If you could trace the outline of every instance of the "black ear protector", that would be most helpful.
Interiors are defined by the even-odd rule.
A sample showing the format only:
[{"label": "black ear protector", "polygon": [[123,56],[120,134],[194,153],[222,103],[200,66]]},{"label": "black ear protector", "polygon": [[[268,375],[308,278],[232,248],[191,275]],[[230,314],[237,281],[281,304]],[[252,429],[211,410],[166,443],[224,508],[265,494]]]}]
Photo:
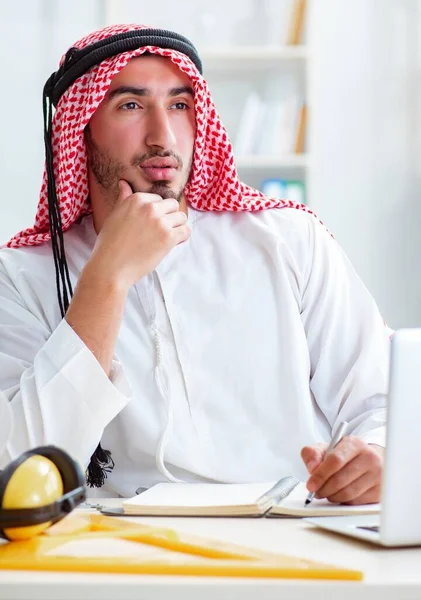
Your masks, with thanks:
[{"label": "black ear protector", "polygon": [[[165,49],[171,49],[181,52],[191,59],[200,73],[202,73],[202,64],[195,46],[185,36],[166,30],[145,28],[125,32],[111,36],[80,49],[74,47],[69,49],[61,67],[48,78],[43,90],[43,102],[44,136],[47,182],[48,214],[52,248],[56,277],[57,297],[62,318],[68,309],[73,292],[65,251],[62,221],[57,196],[53,164],[53,154],[51,137],[52,133],[53,106],[56,106],[64,92],[80,77],[94,66],[111,57],[129,51],[148,46],[154,46]],[[114,465],[110,452],[102,448],[100,443],[92,455],[87,471],[87,484],[91,487],[101,487]]]},{"label": "black ear protector", "polygon": [[86,498],[84,473],[80,465],[64,451],[54,446],[42,446],[25,452],[9,464],[0,474],[0,537],[7,539],[26,539],[38,534],[67,515]]}]

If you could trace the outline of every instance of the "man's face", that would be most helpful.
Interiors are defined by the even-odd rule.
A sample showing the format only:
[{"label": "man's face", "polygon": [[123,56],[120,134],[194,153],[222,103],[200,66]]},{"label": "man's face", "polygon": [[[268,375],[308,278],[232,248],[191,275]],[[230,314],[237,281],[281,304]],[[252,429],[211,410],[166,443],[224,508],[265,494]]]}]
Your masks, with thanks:
[{"label": "man's face", "polygon": [[114,205],[119,193],[118,183],[122,178],[130,184],[134,192],[151,192],[167,198],[174,197],[180,200],[191,170],[195,135],[195,120],[193,94],[190,78],[178,69],[169,59],[154,55],[133,58],[122,71],[114,77],[105,98],[93,116],[85,133],[91,184],[99,185],[102,196],[110,206]]}]

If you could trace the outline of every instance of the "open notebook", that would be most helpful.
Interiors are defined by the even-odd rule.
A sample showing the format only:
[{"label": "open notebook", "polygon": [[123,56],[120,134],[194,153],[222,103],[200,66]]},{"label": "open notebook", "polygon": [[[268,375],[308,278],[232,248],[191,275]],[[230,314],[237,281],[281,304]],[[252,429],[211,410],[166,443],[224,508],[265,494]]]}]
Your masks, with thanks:
[{"label": "open notebook", "polygon": [[132,498],[122,501],[124,514],[147,516],[245,516],[252,517],[267,516],[271,517],[282,516],[300,517],[319,516],[341,516],[355,514],[375,514],[380,512],[380,504],[353,506],[333,504],[325,500],[314,499],[310,505],[304,506],[308,493],[305,484],[294,477],[286,477],[277,482],[264,483],[225,484],[211,483],[161,483]]}]

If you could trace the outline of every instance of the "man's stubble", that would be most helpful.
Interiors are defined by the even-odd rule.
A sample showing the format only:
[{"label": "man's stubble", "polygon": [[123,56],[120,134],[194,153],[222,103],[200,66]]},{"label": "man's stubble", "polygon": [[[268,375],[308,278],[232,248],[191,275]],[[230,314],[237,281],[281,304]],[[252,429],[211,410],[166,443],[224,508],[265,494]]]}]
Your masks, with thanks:
[{"label": "man's stubble", "polygon": [[[115,205],[119,195],[119,181],[125,178],[126,166],[111,156],[107,151],[101,150],[94,140],[88,127],[85,131],[85,137],[89,167],[96,180],[104,192],[104,198],[111,208]],[[162,180],[153,182],[148,189],[134,189],[133,192],[143,192],[156,194],[164,199],[175,198],[180,203],[191,170],[192,160],[191,159],[187,172],[186,179],[177,191],[172,189],[169,181]],[[182,158],[169,150],[164,152],[159,152],[136,155],[132,160],[130,166],[135,167],[148,159],[155,157],[166,157],[170,156],[176,158],[180,169],[184,168]],[[133,187],[132,183],[128,181],[129,184]]]}]

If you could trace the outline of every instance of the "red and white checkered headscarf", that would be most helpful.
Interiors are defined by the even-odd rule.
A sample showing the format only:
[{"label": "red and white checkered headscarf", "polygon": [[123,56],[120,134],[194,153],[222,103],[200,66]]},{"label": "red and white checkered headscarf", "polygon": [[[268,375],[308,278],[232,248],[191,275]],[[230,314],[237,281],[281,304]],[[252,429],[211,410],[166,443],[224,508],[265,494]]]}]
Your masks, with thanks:
[{"label": "red and white checkered headscarf", "polygon": [[[232,145],[216,110],[206,82],[191,60],[180,52],[155,46],[146,46],[105,59],[76,80],[65,92],[57,104],[52,127],[52,142],[55,183],[64,232],[80,217],[91,212],[88,195],[87,156],[83,133],[92,116],[104,98],[114,76],[126,66],[129,60],[146,52],[167,57],[190,77],[194,91],[194,100],[196,120],[196,135],[191,176],[185,190],[185,196],[188,203],[198,210],[231,211],[255,211],[276,207],[294,207],[311,213],[307,206],[284,200],[270,198],[240,181],[236,170]],[[33,246],[50,240],[47,194],[47,174],[44,170],[43,182],[34,226],[18,233],[7,243],[8,247]],[[73,47],[80,49],[116,34],[147,28],[139,25],[116,25],[106,27],[79,40]]]}]

